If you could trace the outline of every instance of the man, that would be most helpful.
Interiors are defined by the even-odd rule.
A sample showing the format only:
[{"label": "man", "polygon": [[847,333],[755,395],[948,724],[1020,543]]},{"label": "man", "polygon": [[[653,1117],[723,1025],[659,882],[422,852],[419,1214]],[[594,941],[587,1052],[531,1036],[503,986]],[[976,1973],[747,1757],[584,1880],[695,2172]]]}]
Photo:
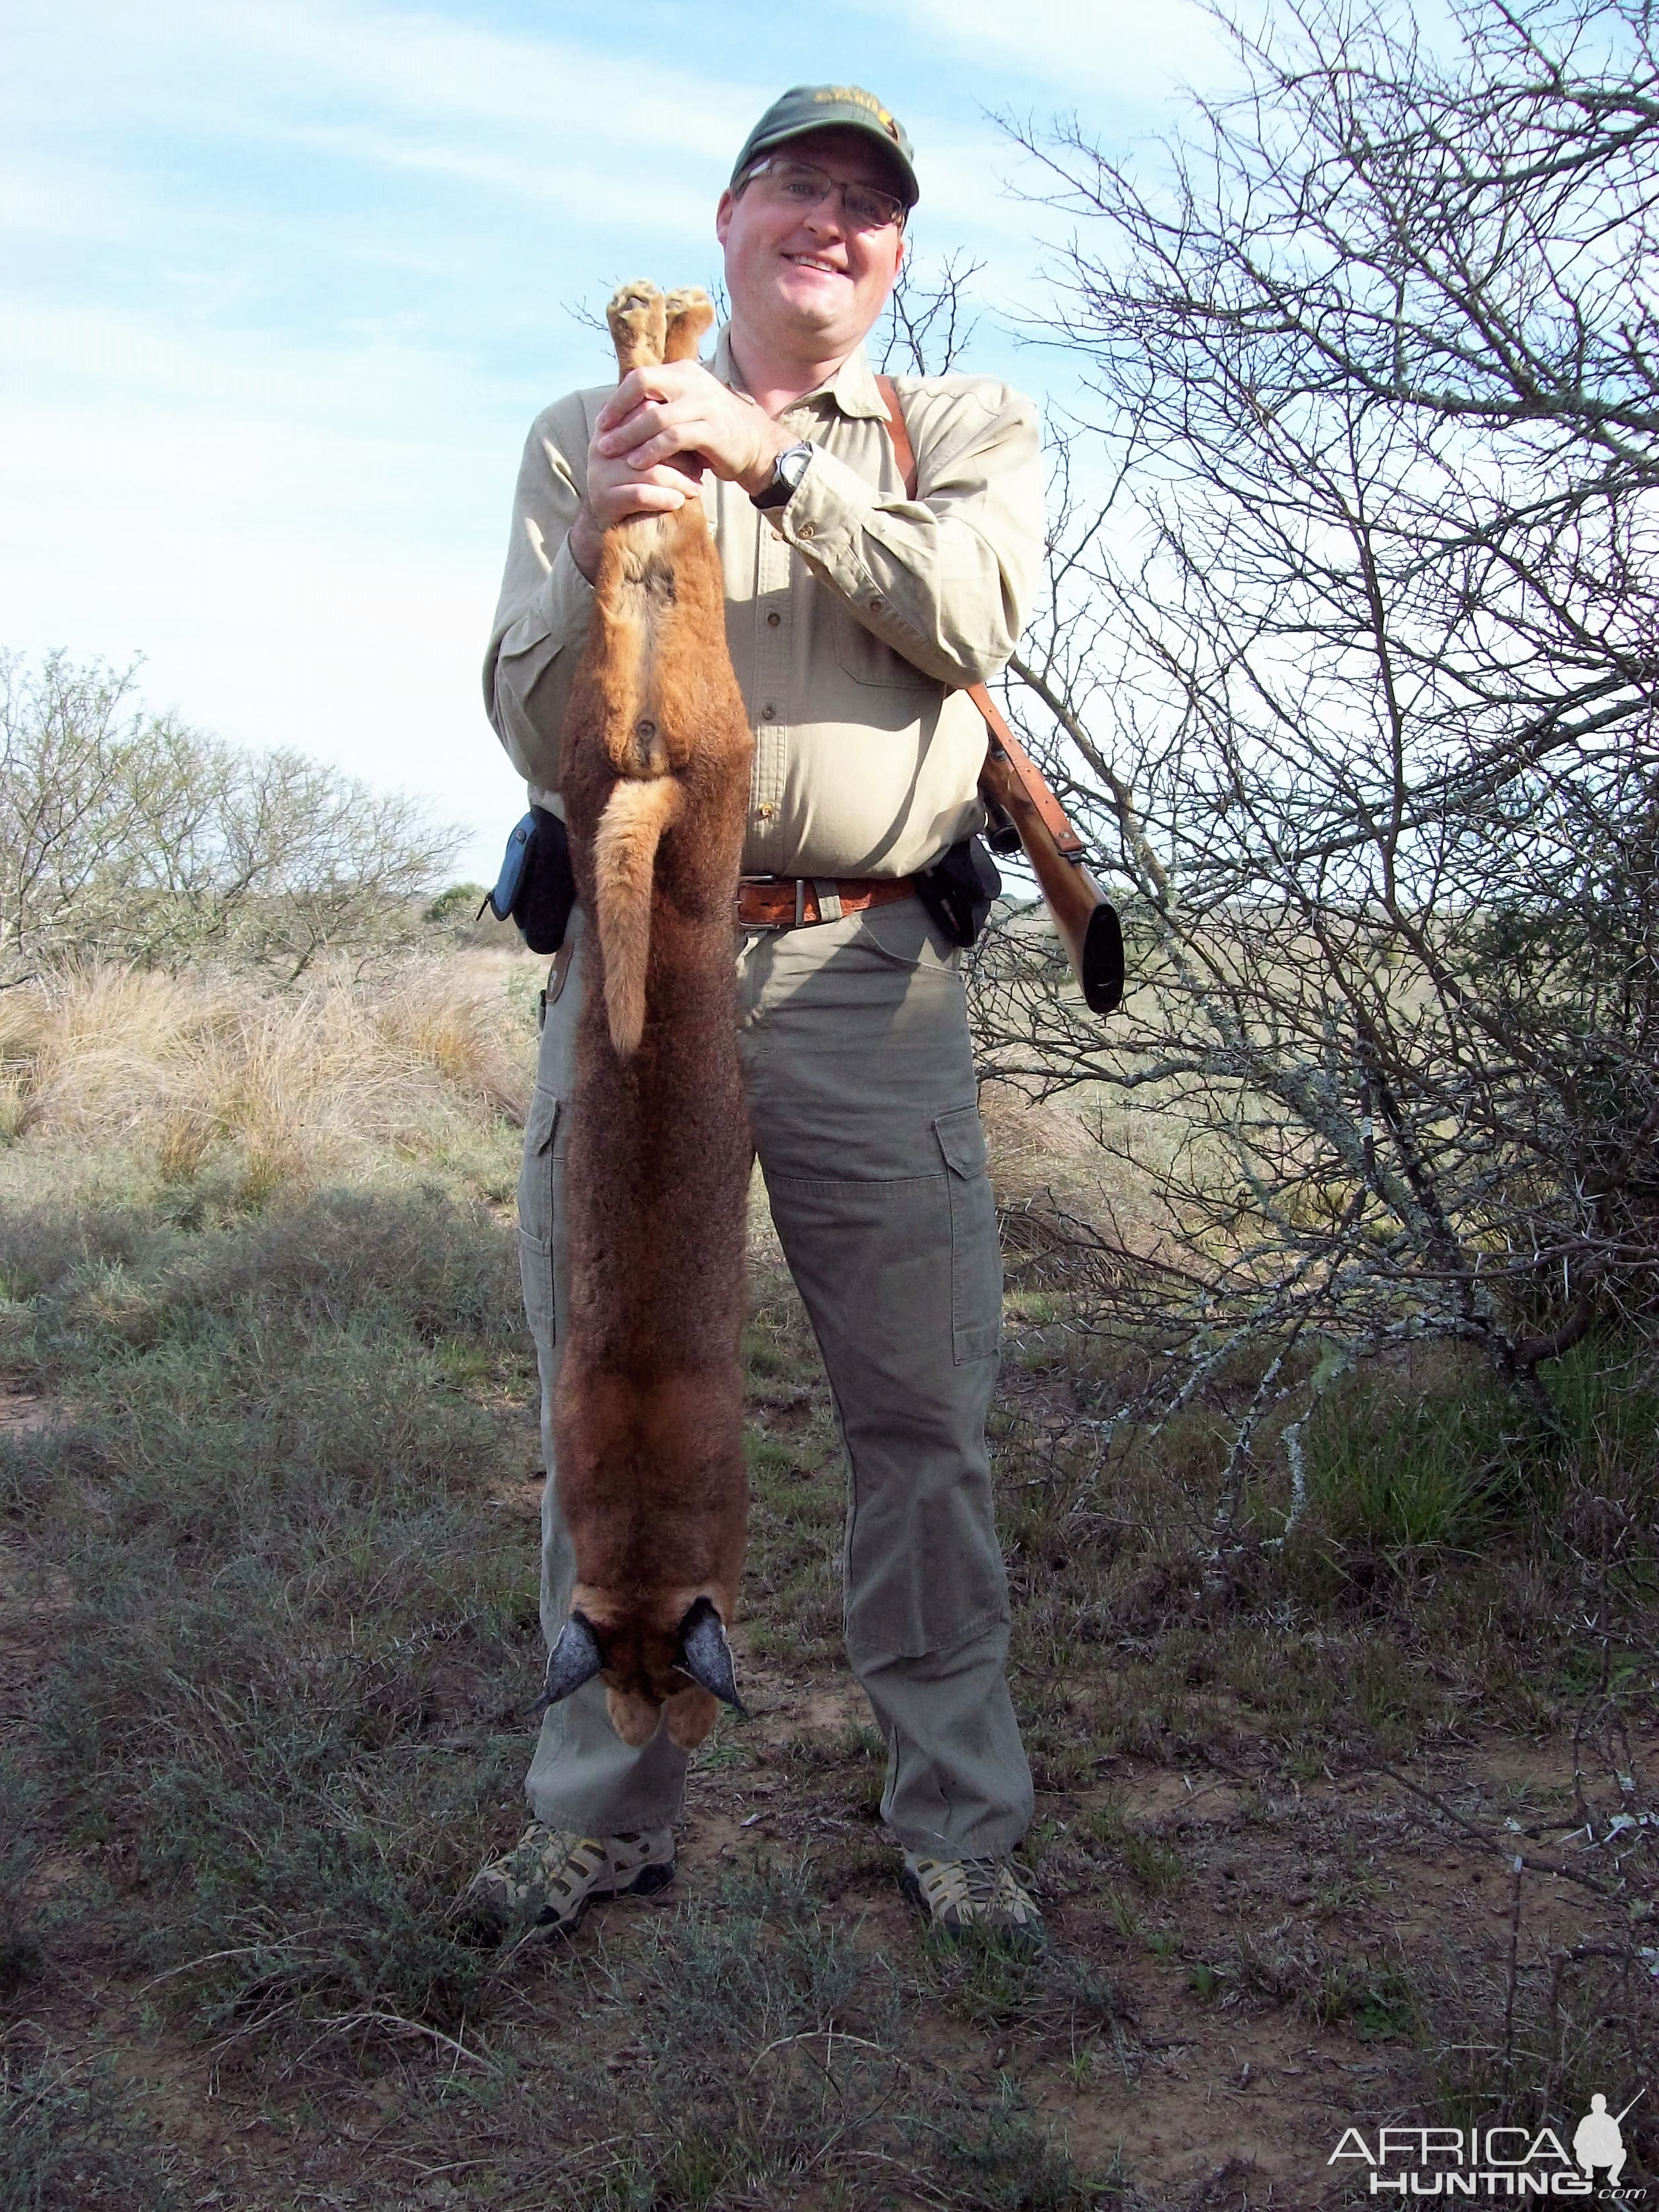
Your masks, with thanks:
[{"label": "man", "polygon": [[[520,471],[505,578],[484,678],[490,718],[537,802],[556,810],[560,723],[586,634],[602,533],[623,518],[705,499],[724,567],[731,653],[757,736],[744,878],[734,923],[744,1086],[776,1229],[823,1349],[851,1473],[844,1590],[848,1652],[889,1747],[883,1816],[904,1852],[904,1887],[932,1922],[953,1935],[976,1925],[1036,1948],[1042,1921],[1009,1856],[1030,1820],[1032,1784],[1005,1680],[1008,1613],[983,1430],[997,1367],[1001,1271],[956,951],[927,917],[913,878],[983,821],[975,791],[986,732],[959,687],[996,673],[1018,641],[1042,533],[1038,437],[1030,403],[989,380],[905,380],[902,409],[920,465],[919,497],[908,499],[863,344],[896,279],[917,187],[908,137],[878,101],[854,87],[789,91],[750,133],[715,213],[732,309],[711,365],[666,364],[555,404],[532,426]],[[614,1735],[597,1680],[547,1712],[526,1784],[536,1820],[515,1850],[480,1874],[469,1894],[488,1920],[571,1929],[591,1898],[655,1889],[672,1878],[686,1759],[663,1731],[637,1751]],[[564,1622],[574,1571],[551,1458],[550,1414],[564,1268],[558,1187],[583,968],[580,915],[550,981],[520,1195],[525,1297],[539,1355],[550,1473],[544,1509],[542,1620],[550,1641]]]}]

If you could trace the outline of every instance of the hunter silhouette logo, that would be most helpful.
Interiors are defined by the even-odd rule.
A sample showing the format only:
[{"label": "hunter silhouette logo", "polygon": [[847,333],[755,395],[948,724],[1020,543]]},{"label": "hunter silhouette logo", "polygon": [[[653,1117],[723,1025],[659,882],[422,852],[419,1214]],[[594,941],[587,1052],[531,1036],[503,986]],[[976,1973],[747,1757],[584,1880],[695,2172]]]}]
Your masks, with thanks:
[{"label": "hunter silhouette logo", "polygon": [[1627,2155],[1623,2145],[1620,2124],[1644,2091],[1638,2090],[1638,2096],[1616,2116],[1607,2114],[1606,2095],[1597,2092],[1591,2098],[1591,2111],[1579,2122],[1572,2140],[1573,2154],[1585,2177],[1594,2179],[1595,2169],[1605,2166],[1607,2185],[1618,2189]]},{"label": "hunter silhouette logo", "polygon": [[1455,2198],[1575,2197],[1620,2203],[1639,2203],[1649,2192],[1622,2182],[1627,2157],[1620,2125],[1646,2092],[1642,2088],[1617,2114],[1608,2112],[1607,2095],[1598,2092],[1573,2133],[1571,2153],[1553,2128],[1494,2124],[1468,2128],[1383,2126],[1370,2141],[1358,2127],[1348,2127],[1328,2159],[1328,2166],[1353,2160],[1369,2166],[1368,2194]]}]

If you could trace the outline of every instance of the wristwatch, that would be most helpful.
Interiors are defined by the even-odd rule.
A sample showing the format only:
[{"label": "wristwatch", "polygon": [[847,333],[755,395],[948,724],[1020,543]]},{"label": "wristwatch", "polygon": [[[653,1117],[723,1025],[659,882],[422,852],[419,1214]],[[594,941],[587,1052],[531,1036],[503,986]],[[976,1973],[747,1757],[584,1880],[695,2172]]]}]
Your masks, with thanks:
[{"label": "wristwatch", "polygon": [[803,479],[814,455],[814,447],[808,441],[787,448],[776,457],[772,477],[761,492],[750,495],[753,507],[764,512],[786,506]]}]

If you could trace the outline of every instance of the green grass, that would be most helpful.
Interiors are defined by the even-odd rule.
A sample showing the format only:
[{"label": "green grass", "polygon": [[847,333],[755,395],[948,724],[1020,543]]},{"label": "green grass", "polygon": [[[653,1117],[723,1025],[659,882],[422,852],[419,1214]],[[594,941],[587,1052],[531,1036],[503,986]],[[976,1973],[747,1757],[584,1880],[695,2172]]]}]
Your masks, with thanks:
[{"label": "green grass", "polygon": [[[586,1949],[542,1954],[533,1972],[568,2040],[522,2025],[523,1969],[470,1942],[454,1905],[474,1868],[515,1828],[538,1657],[534,1524],[496,1503],[521,1491],[538,1455],[533,1367],[519,1318],[513,1232],[486,1207],[453,1190],[390,1187],[316,1193],[248,1213],[183,1218],[170,1200],[16,1212],[0,1220],[5,1375],[61,1408],[49,1426],[0,1437],[0,1512],[46,1613],[23,1761],[2,1774],[0,2002],[22,2006],[91,1945],[150,2021],[207,2046],[222,2076],[276,2081],[326,2063],[337,2081],[408,2045],[472,2054],[416,2100],[433,2127],[483,2130],[492,2147],[476,2185],[550,2186],[572,2207],[794,2203],[804,2188],[849,2204],[871,2173],[915,2174],[962,2206],[1060,2208],[1091,2202],[1060,2141],[1017,2102],[939,2087],[906,2056],[927,2005],[978,2019],[1048,2017],[1030,1968],[921,1959],[908,1977],[861,1940],[856,1916],[827,1914],[807,1865],[734,1872],[717,1896],[653,1914]],[[803,1401],[799,1324],[787,1310],[757,1324],[755,1609],[798,1665],[838,1641],[842,1480],[827,1413]],[[166,2179],[147,2154],[123,2159],[131,2126],[105,2074],[46,2069],[9,2082],[13,2205],[58,2209],[64,2174],[94,2204],[163,2205]],[[873,1729],[805,1734],[774,1756],[793,1788],[852,1787],[873,1819],[884,1758]],[[48,1844],[58,1864],[49,1908],[21,1903]],[[715,1740],[704,1771],[755,1762],[737,1735]]]},{"label": "green grass", "polygon": [[118,2082],[111,2055],[74,2065],[22,2045],[0,2045],[0,2212],[179,2212],[180,2204],[129,2095]]},{"label": "green grass", "polygon": [[751,1490],[751,1521],[744,1604],[750,1648],[760,1656],[802,1668],[834,1661],[842,1644],[841,1535],[846,1502],[845,1467],[822,1384],[822,1371],[805,1316],[792,1289],[769,1285],[744,1336],[750,1420],[744,1438]]},{"label": "green grass", "polygon": [[[73,1417],[0,1445],[0,1494],[28,1522],[33,1571],[73,1592],[58,1612],[36,1712],[37,1739],[59,1814],[123,1893],[124,1948],[132,1966],[164,1975],[164,1999],[218,2032],[263,2033],[275,2023],[377,2006],[449,2023],[465,2014],[482,1968],[444,1929],[447,1911],[524,1749],[514,1713],[536,1669],[533,1553],[521,1534],[480,1509],[492,1485],[522,1476],[533,1447],[505,1235],[486,1214],[440,1198],[338,1193],[203,1237],[158,1224],[116,1240],[103,1222],[8,1221],[0,1230],[0,1273],[36,1294],[7,1354],[20,1381],[61,1395]],[[479,1377],[520,1401],[510,1423],[478,1401]]]},{"label": "green grass", "polygon": [[[811,2187],[839,2184],[838,2203],[878,2203],[881,2172],[919,2172],[952,2203],[988,2212],[1078,2212],[1096,2200],[1096,2186],[1077,2170],[1061,2142],[1006,2090],[981,2106],[937,2071],[915,2063],[915,1991],[906,1977],[863,1942],[857,1925],[826,1914],[809,1867],[799,1862],[734,1872],[714,1899],[653,1923],[642,1944],[602,1963],[607,1992],[638,2021],[624,2087],[632,2114],[628,2168],[576,2202],[647,2207],[798,2203]],[[1037,1998],[1032,1970],[1009,1962],[952,1954],[937,1967],[948,1991],[995,1990],[994,2018],[1030,2020],[1058,2004],[1052,1988]]]},{"label": "green grass", "polygon": [[[1046,1898],[1092,1935],[1040,1963],[874,1931],[859,1915],[894,1869],[877,1824],[884,1747],[867,1724],[724,1723],[697,1759],[698,1784],[732,1795],[764,1776],[769,1809],[813,1838],[810,1856],[734,1865],[724,1885],[596,1917],[576,1946],[503,1959],[466,1942],[453,1905],[474,1868],[516,1833],[539,1653],[534,1522],[523,1508],[540,1449],[497,1140],[354,1188],[252,1197],[221,1163],[172,1184],[113,1154],[0,1216],[0,1380],[58,1408],[46,1429],[0,1431],[0,1540],[38,1661],[0,1771],[0,2031],[15,2172],[0,2212],[165,2203],[167,2174],[107,2069],[58,2059],[24,2027],[64,1989],[102,1976],[149,2025],[301,2130],[398,2069],[406,2142],[468,2160],[458,2201],[501,2208],[848,2207],[921,2203],[1052,2212],[1133,2197],[1110,2161],[1074,2160],[1037,2090],[1087,2076],[1089,2051],[1133,2048],[1137,1977],[1207,2024],[1277,2009],[1342,2049],[1435,2068],[1442,2103],[1492,2094],[1490,1959],[1464,2002],[1429,1960],[1321,1922],[1387,1899],[1388,1875],[1334,1843],[1299,1883],[1310,1932],[1287,1932],[1272,1880],[1243,1904],[1253,1856],[1279,1868],[1310,1850],[1297,1787],[1459,1747],[1475,1729],[1561,1732],[1603,1688],[1636,1711],[1656,1649],[1654,1390],[1640,1372],[1589,1346],[1559,1364],[1550,1425],[1455,1362],[1401,1367],[1337,1392],[1309,1437],[1310,1506],[1291,1542],[1274,1547],[1286,1496],[1267,1442],[1248,1496],[1241,1568],[1218,1595],[1200,1573],[1228,1420],[1220,1400],[1105,1450],[1075,1419],[1141,1352],[1077,1334],[1062,1285],[1027,1299],[1030,1358],[1012,1363],[994,1443],[1015,1614],[1012,1683],[1042,1796],[1030,1847]],[[744,1632],[769,1676],[840,1686],[842,1456],[811,1331],[788,1285],[763,1266],[746,1347],[753,1516]],[[1647,2051],[1638,1987],[1619,1961],[1589,1962],[1565,1994],[1559,2073],[1570,2091]],[[1158,1816],[1133,1813],[1121,1762],[1236,1781],[1237,1809],[1212,1832],[1187,1820],[1175,1771]],[[1522,1976],[1516,2037],[1546,2063],[1547,1990]],[[1236,1826],[1241,1881],[1222,1891],[1216,1862]],[[1637,2041],[1596,2027],[1623,2005]]]},{"label": "green grass", "polygon": [[[1188,1762],[1212,1749],[1268,1747],[1285,1771],[1303,1779],[1380,1757],[1395,1760],[1456,1736],[1472,1712],[1527,1731],[1570,1726],[1573,1704],[1659,1644],[1659,1566],[1640,1533],[1659,1510],[1659,1386],[1648,1348],[1616,1339],[1582,1345],[1548,1372],[1547,1411],[1505,1389],[1480,1361],[1443,1350],[1382,1364],[1334,1388],[1305,1433],[1308,1503],[1286,1540],[1289,1476],[1270,1424],[1258,1442],[1224,1589],[1212,1585],[1207,1563],[1231,1419],[1249,1379],[1231,1376],[1160,1428],[1120,1427],[1103,1453],[1092,1431],[1066,1428],[1065,1407],[1089,1414],[1139,1387],[1133,1344],[1074,1335],[1065,1395],[1014,1380],[993,1428],[1018,1622],[1016,1696],[1042,1788],[1085,1790],[1102,1754]],[[1598,1639],[1583,1634],[1584,1589],[1597,1589]]]},{"label": "green grass", "polygon": [[1443,1353],[1423,1363],[1421,1373],[1380,1369],[1350,1380],[1325,1400],[1308,1425],[1305,1455],[1314,1528],[1326,1547],[1362,1558],[1382,1555],[1404,1574],[1437,1569],[1442,1553],[1485,1550],[1511,1534],[1560,1520],[1570,1509],[1574,1487],[1591,1476],[1611,1477],[1614,1488],[1644,1487],[1653,1474],[1651,1441],[1659,1428],[1659,1382],[1648,1346],[1602,1336],[1585,1341],[1542,1370],[1543,1405],[1504,1387],[1489,1367],[1474,1358]]},{"label": "green grass", "polygon": [[[1541,2103],[1571,2121],[1589,2109],[1591,2094],[1628,2081],[1632,2086],[1612,2098],[1615,2110],[1653,2075],[1652,1959],[1643,1954],[1647,1935],[1560,1966],[1523,1960],[1510,2014],[1505,1976],[1487,1966],[1475,1970],[1448,1953],[1426,1978],[1433,2033],[1430,2039],[1438,2100],[1453,2122],[1468,2125],[1489,2115],[1526,2120]],[[1650,2170],[1659,2134],[1638,2106],[1625,2128],[1632,2162]],[[1506,2013],[1510,2025],[1507,2051],[1504,2039]]]},{"label": "green grass", "polygon": [[18,1994],[26,1984],[38,1978],[41,1966],[41,1935],[36,1913],[26,1901],[25,1889],[40,1856],[40,1824],[44,1793],[40,1784],[11,1757],[0,1756],[0,2005]]},{"label": "green grass", "polygon": [[1327,1538],[1352,1551],[1371,1549],[1398,1559],[1476,1546],[1540,1504],[1558,1485],[1557,1455],[1526,1407],[1487,1374],[1473,1370],[1458,1375],[1455,1386],[1404,1392],[1381,1381],[1357,1385],[1322,1408],[1311,1424],[1308,1446],[1310,1494]]}]

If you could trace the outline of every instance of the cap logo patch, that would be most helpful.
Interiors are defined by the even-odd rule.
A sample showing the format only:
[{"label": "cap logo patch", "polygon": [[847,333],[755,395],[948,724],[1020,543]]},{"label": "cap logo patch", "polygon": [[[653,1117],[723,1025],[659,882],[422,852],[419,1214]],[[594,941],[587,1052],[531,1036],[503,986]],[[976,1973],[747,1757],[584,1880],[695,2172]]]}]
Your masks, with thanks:
[{"label": "cap logo patch", "polygon": [[874,97],[861,88],[855,87],[828,87],[817,89],[812,96],[817,104],[830,103],[856,105],[874,114],[884,125],[891,123],[893,118]]},{"label": "cap logo patch", "polygon": [[816,104],[851,104],[863,108],[872,114],[890,136],[896,141],[899,137],[899,127],[894,116],[872,96],[860,88],[836,86],[816,88],[812,96]]}]

